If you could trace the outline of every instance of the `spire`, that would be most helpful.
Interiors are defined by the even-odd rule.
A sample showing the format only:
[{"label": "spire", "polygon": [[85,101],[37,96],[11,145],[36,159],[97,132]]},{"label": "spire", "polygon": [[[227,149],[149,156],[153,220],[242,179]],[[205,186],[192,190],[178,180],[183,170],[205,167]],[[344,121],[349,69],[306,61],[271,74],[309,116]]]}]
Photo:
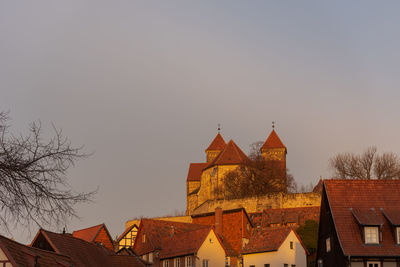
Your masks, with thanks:
[{"label": "spire", "polygon": [[[224,140],[219,131],[218,132],[218,133],[214,139],[211,143],[206,150],[207,151],[212,150],[216,150],[218,151],[223,150],[226,144]],[[221,129],[219,128],[218,128],[219,130]]]},{"label": "spire", "polygon": [[274,121],[272,127],[273,127],[272,131],[263,145],[261,149],[276,148],[286,148],[285,146],[280,139],[274,129],[275,123]]}]

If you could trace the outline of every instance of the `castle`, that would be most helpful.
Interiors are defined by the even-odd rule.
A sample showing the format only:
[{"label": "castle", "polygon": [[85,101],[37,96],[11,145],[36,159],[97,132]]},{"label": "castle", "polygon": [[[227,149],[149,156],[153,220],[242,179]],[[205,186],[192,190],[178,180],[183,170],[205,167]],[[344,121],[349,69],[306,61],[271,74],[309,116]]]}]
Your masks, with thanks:
[{"label": "castle", "polygon": [[286,161],[287,149],[279,137],[274,129],[273,129],[261,148],[261,154],[265,161],[275,161],[274,167],[278,169],[276,173],[284,174],[279,176],[282,190],[278,193],[265,195],[260,197],[251,197],[243,199],[229,200],[224,199],[218,192],[223,192],[224,183],[223,182],[225,175],[230,171],[234,170],[249,160],[247,156],[232,139],[227,144],[219,132],[205,151],[206,153],[206,162],[202,163],[190,163],[187,179],[187,204],[186,215],[192,215],[198,213],[212,211],[216,206],[233,208],[239,206],[247,208],[249,212],[255,212],[267,208],[299,207],[306,206],[319,206],[320,196],[312,193],[300,194],[286,194]]}]

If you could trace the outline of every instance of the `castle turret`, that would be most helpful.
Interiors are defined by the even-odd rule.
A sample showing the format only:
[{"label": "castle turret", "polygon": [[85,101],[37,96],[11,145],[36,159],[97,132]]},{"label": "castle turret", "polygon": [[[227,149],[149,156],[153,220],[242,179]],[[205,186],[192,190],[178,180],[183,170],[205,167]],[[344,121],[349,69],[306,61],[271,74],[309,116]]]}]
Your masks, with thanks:
[{"label": "castle turret", "polygon": [[207,156],[207,163],[211,162],[219,155],[221,151],[225,148],[226,144],[223,138],[219,132],[218,133],[214,139],[205,151]]},{"label": "castle turret", "polygon": [[261,148],[261,152],[264,159],[270,163],[275,173],[274,176],[278,178],[281,182],[279,183],[281,190],[286,192],[287,188],[286,187],[287,182],[286,171],[286,158],[287,150],[285,146],[278,136],[274,129],[273,129],[264,144]]}]

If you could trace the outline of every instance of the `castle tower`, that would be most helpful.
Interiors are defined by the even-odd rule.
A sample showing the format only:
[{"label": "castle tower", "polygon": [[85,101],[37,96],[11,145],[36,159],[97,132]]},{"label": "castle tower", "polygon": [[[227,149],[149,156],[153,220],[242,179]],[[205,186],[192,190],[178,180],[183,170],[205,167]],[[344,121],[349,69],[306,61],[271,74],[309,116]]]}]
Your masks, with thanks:
[{"label": "castle tower", "polygon": [[219,132],[218,133],[214,139],[205,151],[206,152],[207,162],[208,163],[212,162],[220,153],[224,148],[225,148],[226,144],[223,138]]},{"label": "castle tower", "polygon": [[275,175],[280,181],[280,186],[282,191],[286,192],[287,188],[286,187],[287,180],[286,175],[286,158],[287,150],[285,146],[277,134],[274,129],[274,124],[273,129],[265,142],[261,148],[261,152],[263,157],[266,161],[270,162],[275,171]]}]

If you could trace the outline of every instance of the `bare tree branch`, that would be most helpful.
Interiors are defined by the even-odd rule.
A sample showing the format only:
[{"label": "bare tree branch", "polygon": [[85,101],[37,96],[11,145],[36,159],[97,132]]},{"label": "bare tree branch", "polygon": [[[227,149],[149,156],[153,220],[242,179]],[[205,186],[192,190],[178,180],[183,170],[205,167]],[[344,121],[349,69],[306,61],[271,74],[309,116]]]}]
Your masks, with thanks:
[{"label": "bare tree branch", "polygon": [[63,136],[62,131],[53,126],[54,134],[49,140],[43,141],[41,122],[31,124],[27,135],[14,136],[8,132],[8,113],[0,112],[0,119],[0,221],[3,228],[8,230],[10,225],[17,224],[28,226],[32,223],[39,225],[62,225],[68,218],[77,216],[73,206],[79,203],[90,201],[96,191],[86,193],[74,192],[67,181],[67,171],[77,160],[85,158],[89,155],[82,152],[83,147],[74,148],[67,138]]}]

